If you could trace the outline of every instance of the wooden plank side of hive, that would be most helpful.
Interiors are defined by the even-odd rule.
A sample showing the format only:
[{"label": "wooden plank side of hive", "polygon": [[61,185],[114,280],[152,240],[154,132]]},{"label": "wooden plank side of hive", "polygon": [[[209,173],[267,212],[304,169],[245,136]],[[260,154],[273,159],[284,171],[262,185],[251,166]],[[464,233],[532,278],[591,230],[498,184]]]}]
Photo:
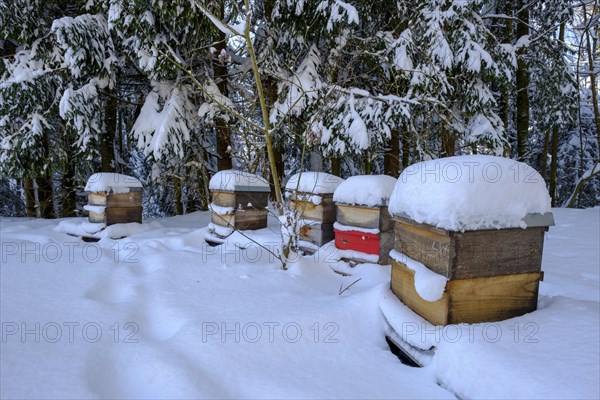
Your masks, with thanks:
[{"label": "wooden plank side of hive", "polygon": [[105,209],[106,219],[106,224],[111,225],[119,223],[131,223],[133,222],[142,223],[142,206],[132,207],[116,207],[108,207]]},{"label": "wooden plank side of hive", "polygon": [[235,215],[235,228],[239,230],[253,230],[265,228],[267,227],[268,214],[268,210],[258,210],[248,209],[246,210],[236,210]]},{"label": "wooden plank side of hive", "polygon": [[391,259],[389,255],[390,251],[394,248],[394,231],[388,231],[380,234],[380,246],[379,261],[378,263],[382,265],[389,264]]},{"label": "wooden plank side of hive", "polygon": [[474,323],[498,321],[522,315],[537,310],[539,282],[542,277],[542,272],[520,274],[456,280],[448,281],[446,291],[449,298],[449,309],[448,323]]},{"label": "wooden plank side of hive", "polygon": [[142,191],[131,191],[124,193],[112,193],[107,196],[106,205],[108,207],[136,207],[141,206],[142,200]]},{"label": "wooden plank side of hive", "polygon": [[454,280],[448,281],[444,295],[440,300],[433,302],[426,301],[417,292],[414,285],[414,272],[398,261],[392,260],[392,270],[391,289],[401,301],[415,312],[435,325],[490,322],[504,320],[525,314],[536,310],[539,285],[542,276],[541,272],[510,275]]},{"label": "wooden plank side of hive", "polygon": [[221,207],[231,207],[236,208],[236,196],[235,192],[223,191],[212,191],[212,203]]},{"label": "wooden plank side of hive", "polygon": [[395,217],[395,249],[403,253],[409,257],[425,265],[434,272],[448,277],[454,256],[454,247],[452,242],[452,238],[449,231],[424,224],[420,224],[405,218]]},{"label": "wooden plank side of hive", "polygon": [[371,207],[341,204],[336,204],[337,214],[337,222],[338,222],[344,225],[372,229],[378,229],[382,232],[385,232],[393,230],[394,224],[390,214],[389,213],[387,207]]},{"label": "wooden plank side of hive", "polygon": [[218,214],[214,212],[211,212],[211,221],[213,224],[225,227],[229,227],[233,228],[235,225],[235,214]]},{"label": "wooden plank side of hive", "polygon": [[334,239],[335,236],[333,228],[333,223],[319,223],[317,224],[310,224],[304,225],[300,227],[300,240],[312,243],[318,246],[321,246],[330,241]]},{"label": "wooden plank side of hive", "polygon": [[263,209],[268,206],[269,192],[247,192],[243,191],[241,192],[235,192],[235,196],[234,207],[237,209]]},{"label": "wooden plank side of hive", "polygon": [[511,229],[489,230],[458,232],[452,232],[453,242],[456,256],[452,261],[448,277],[452,279],[462,279],[479,277],[537,272],[541,270],[542,255],[545,227],[523,229],[519,228]]},{"label": "wooden plank side of hive", "polygon": [[394,227],[394,222],[388,210],[387,206],[380,208],[381,212],[380,217],[380,224],[379,228],[381,232],[393,231]]},{"label": "wooden plank side of hive", "polygon": [[418,293],[415,288],[414,276],[415,272],[402,263],[392,259],[391,290],[405,305],[424,318],[435,325],[447,325],[449,316],[449,303],[448,294],[445,292],[441,299],[434,302],[430,302],[422,298]]},{"label": "wooden plank side of hive", "polygon": [[322,196],[322,200],[320,204],[316,205],[312,201],[290,200],[290,204],[291,208],[298,210],[304,219],[308,219],[318,221],[325,223],[333,223],[336,219],[336,210],[331,196],[326,197]]},{"label": "wooden plank side of hive", "polygon": [[89,192],[88,195],[88,204],[91,205],[105,206],[107,201],[106,197],[107,197],[106,193],[102,192]]},{"label": "wooden plank side of hive", "polygon": [[94,212],[92,211],[88,211],[89,218],[89,222],[94,223],[105,223],[106,221],[106,216],[105,212],[99,213]]},{"label": "wooden plank side of hive", "polygon": [[380,224],[381,208],[373,208],[341,204],[336,204],[337,214],[337,222],[343,225],[371,229],[380,229]]}]

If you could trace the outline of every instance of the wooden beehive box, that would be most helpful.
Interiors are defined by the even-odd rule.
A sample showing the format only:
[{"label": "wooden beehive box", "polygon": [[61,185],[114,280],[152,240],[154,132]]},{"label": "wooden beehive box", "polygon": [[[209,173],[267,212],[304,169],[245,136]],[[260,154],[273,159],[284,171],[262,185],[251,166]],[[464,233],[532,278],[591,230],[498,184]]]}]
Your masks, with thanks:
[{"label": "wooden beehive box", "polygon": [[333,225],[336,219],[336,211],[333,196],[334,191],[343,179],[332,175],[320,172],[305,172],[292,176],[286,184],[286,196],[289,208],[297,211],[300,215],[299,229],[300,233],[300,248],[305,251],[313,251],[316,247],[320,247],[334,239]]},{"label": "wooden beehive box", "polygon": [[[541,266],[545,230],[554,223],[550,208],[550,199],[543,180],[535,170],[525,164],[501,157],[485,156],[461,156],[428,161],[414,165],[400,176],[389,205],[395,223],[395,240],[392,262],[391,289],[404,303],[427,320],[437,325],[489,322],[515,317],[536,310],[539,284],[543,277]],[[438,296],[430,297],[426,290],[435,286],[428,279],[444,283]],[[416,218],[429,223],[416,222]]]},{"label": "wooden beehive box", "polygon": [[[349,250],[357,253],[346,256],[341,257],[359,261],[376,262],[383,265],[389,263],[389,251],[393,248],[394,236],[392,230],[382,231],[377,228],[359,227],[355,225],[348,225],[337,222],[334,224],[335,244],[336,248],[343,251]],[[371,255],[377,257],[368,257]]]},{"label": "wooden beehive box", "polygon": [[[318,247],[334,239],[333,225],[336,217],[336,212],[331,193],[317,195],[310,193],[306,193],[288,192],[287,197],[289,203],[289,207],[299,212],[300,216],[299,226],[300,234],[300,240],[310,243]],[[319,205],[314,203],[319,201]]]},{"label": "wooden beehive box", "polygon": [[417,223],[406,217],[394,216],[396,250],[425,265],[433,271],[450,279],[465,279],[491,275],[503,275],[536,272],[541,271],[541,266],[544,238],[544,234],[548,229],[548,225],[554,224],[549,214],[547,222],[538,221],[547,225],[537,226],[534,222],[525,229],[519,228],[479,230],[462,232],[437,228],[430,225]]},{"label": "wooden beehive box", "polygon": [[132,177],[120,174],[112,173],[97,173],[92,175],[89,179],[85,189],[88,197],[88,204],[83,208],[89,212],[89,221],[93,223],[105,223],[107,226],[120,223],[131,223],[133,222],[142,223],[142,201],[143,189],[140,181]]},{"label": "wooden beehive box", "polygon": [[211,223],[221,227],[240,230],[252,230],[266,228],[268,213],[267,209],[270,190],[268,182],[263,177],[241,171],[229,170],[219,172],[211,178],[210,185],[212,197],[212,202],[209,207],[211,211]]},{"label": "wooden beehive box", "polygon": [[497,321],[519,316],[536,310],[539,282],[543,277],[542,272],[483,277],[455,280],[448,280],[442,299],[432,302],[423,299],[415,289],[415,283],[414,272],[401,262],[392,259],[392,290],[402,302],[424,318],[436,325],[442,325],[464,323],[475,323]]},{"label": "wooden beehive box", "polygon": [[290,208],[297,210],[301,213],[302,217],[307,220],[318,221],[325,224],[333,224],[336,220],[336,212],[335,205],[333,201],[333,193],[322,193],[317,195],[312,193],[288,191],[287,196]]},{"label": "wooden beehive box", "polygon": [[[438,301],[430,302],[421,298],[415,289],[414,272],[401,260],[392,259],[391,289],[406,305],[431,322],[439,325],[496,321],[517,316],[536,310],[539,282],[543,277],[541,267],[544,233],[549,227],[532,225],[524,229],[519,228],[467,231],[451,231],[417,223],[407,218],[395,216],[395,249],[404,255],[424,265],[432,271],[448,278],[444,296]],[[543,217],[548,225],[552,224],[551,215]]]},{"label": "wooden beehive box", "polygon": [[336,221],[334,225],[335,241],[336,248],[341,250],[342,258],[347,258],[356,261],[372,261],[382,264],[387,264],[389,260],[389,253],[393,246],[394,241],[393,228],[393,222],[387,208],[388,201],[396,181],[393,177],[382,175],[373,176],[367,175],[350,177],[338,186],[334,195],[334,199],[336,206]]},{"label": "wooden beehive box", "polygon": [[300,240],[305,242],[308,244],[307,249],[313,249],[316,247],[320,247],[334,239],[333,227],[333,223],[327,223],[317,220],[312,220],[301,218],[299,221],[299,228]]}]

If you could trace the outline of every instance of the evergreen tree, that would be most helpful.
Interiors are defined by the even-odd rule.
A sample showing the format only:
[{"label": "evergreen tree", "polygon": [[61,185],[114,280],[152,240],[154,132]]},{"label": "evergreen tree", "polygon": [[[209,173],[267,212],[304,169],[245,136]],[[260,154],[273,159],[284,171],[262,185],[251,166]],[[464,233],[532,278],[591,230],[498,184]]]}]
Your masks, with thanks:
[{"label": "evergreen tree", "polygon": [[597,205],[600,181],[595,168],[599,155],[596,34],[598,25],[597,8],[567,0],[516,3],[503,0],[446,1],[268,0],[259,3],[191,0],[102,0],[76,1],[0,0],[0,45],[4,56],[0,74],[0,169],[11,179],[2,185],[27,200],[27,213],[51,217],[54,209],[66,216],[75,213],[75,193],[91,173],[98,170],[132,173],[145,182],[147,214],[167,215],[205,209],[208,202],[207,182],[212,170],[234,167],[271,176],[273,197],[279,198],[279,177],[312,166],[346,176],[361,173],[399,173],[399,169],[419,160],[465,153],[495,153],[525,159],[539,170],[548,183],[555,204]]}]

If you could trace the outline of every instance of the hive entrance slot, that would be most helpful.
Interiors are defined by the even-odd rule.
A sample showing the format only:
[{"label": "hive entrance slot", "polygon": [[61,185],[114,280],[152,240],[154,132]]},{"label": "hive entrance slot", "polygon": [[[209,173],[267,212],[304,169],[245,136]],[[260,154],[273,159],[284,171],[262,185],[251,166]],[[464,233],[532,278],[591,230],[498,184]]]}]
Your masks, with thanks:
[{"label": "hive entrance slot", "polygon": [[397,345],[386,335],[386,341],[389,347],[391,352],[405,365],[416,368],[421,368],[421,366],[406,352],[401,348]]}]

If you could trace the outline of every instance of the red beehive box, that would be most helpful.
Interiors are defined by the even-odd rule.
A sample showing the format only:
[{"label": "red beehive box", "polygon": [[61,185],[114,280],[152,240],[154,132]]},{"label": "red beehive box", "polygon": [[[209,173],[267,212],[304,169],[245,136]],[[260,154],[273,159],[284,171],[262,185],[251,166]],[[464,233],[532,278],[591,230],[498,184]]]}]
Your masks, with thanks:
[{"label": "red beehive box", "polygon": [[334,228],[335,236],[335,244],[337,249],[344,250],[352,250],[361,252],[367,254],[379,255],[380,251],[380,245],[381,239],[379,234],[370,233],[353,230],[341,230]]}]

